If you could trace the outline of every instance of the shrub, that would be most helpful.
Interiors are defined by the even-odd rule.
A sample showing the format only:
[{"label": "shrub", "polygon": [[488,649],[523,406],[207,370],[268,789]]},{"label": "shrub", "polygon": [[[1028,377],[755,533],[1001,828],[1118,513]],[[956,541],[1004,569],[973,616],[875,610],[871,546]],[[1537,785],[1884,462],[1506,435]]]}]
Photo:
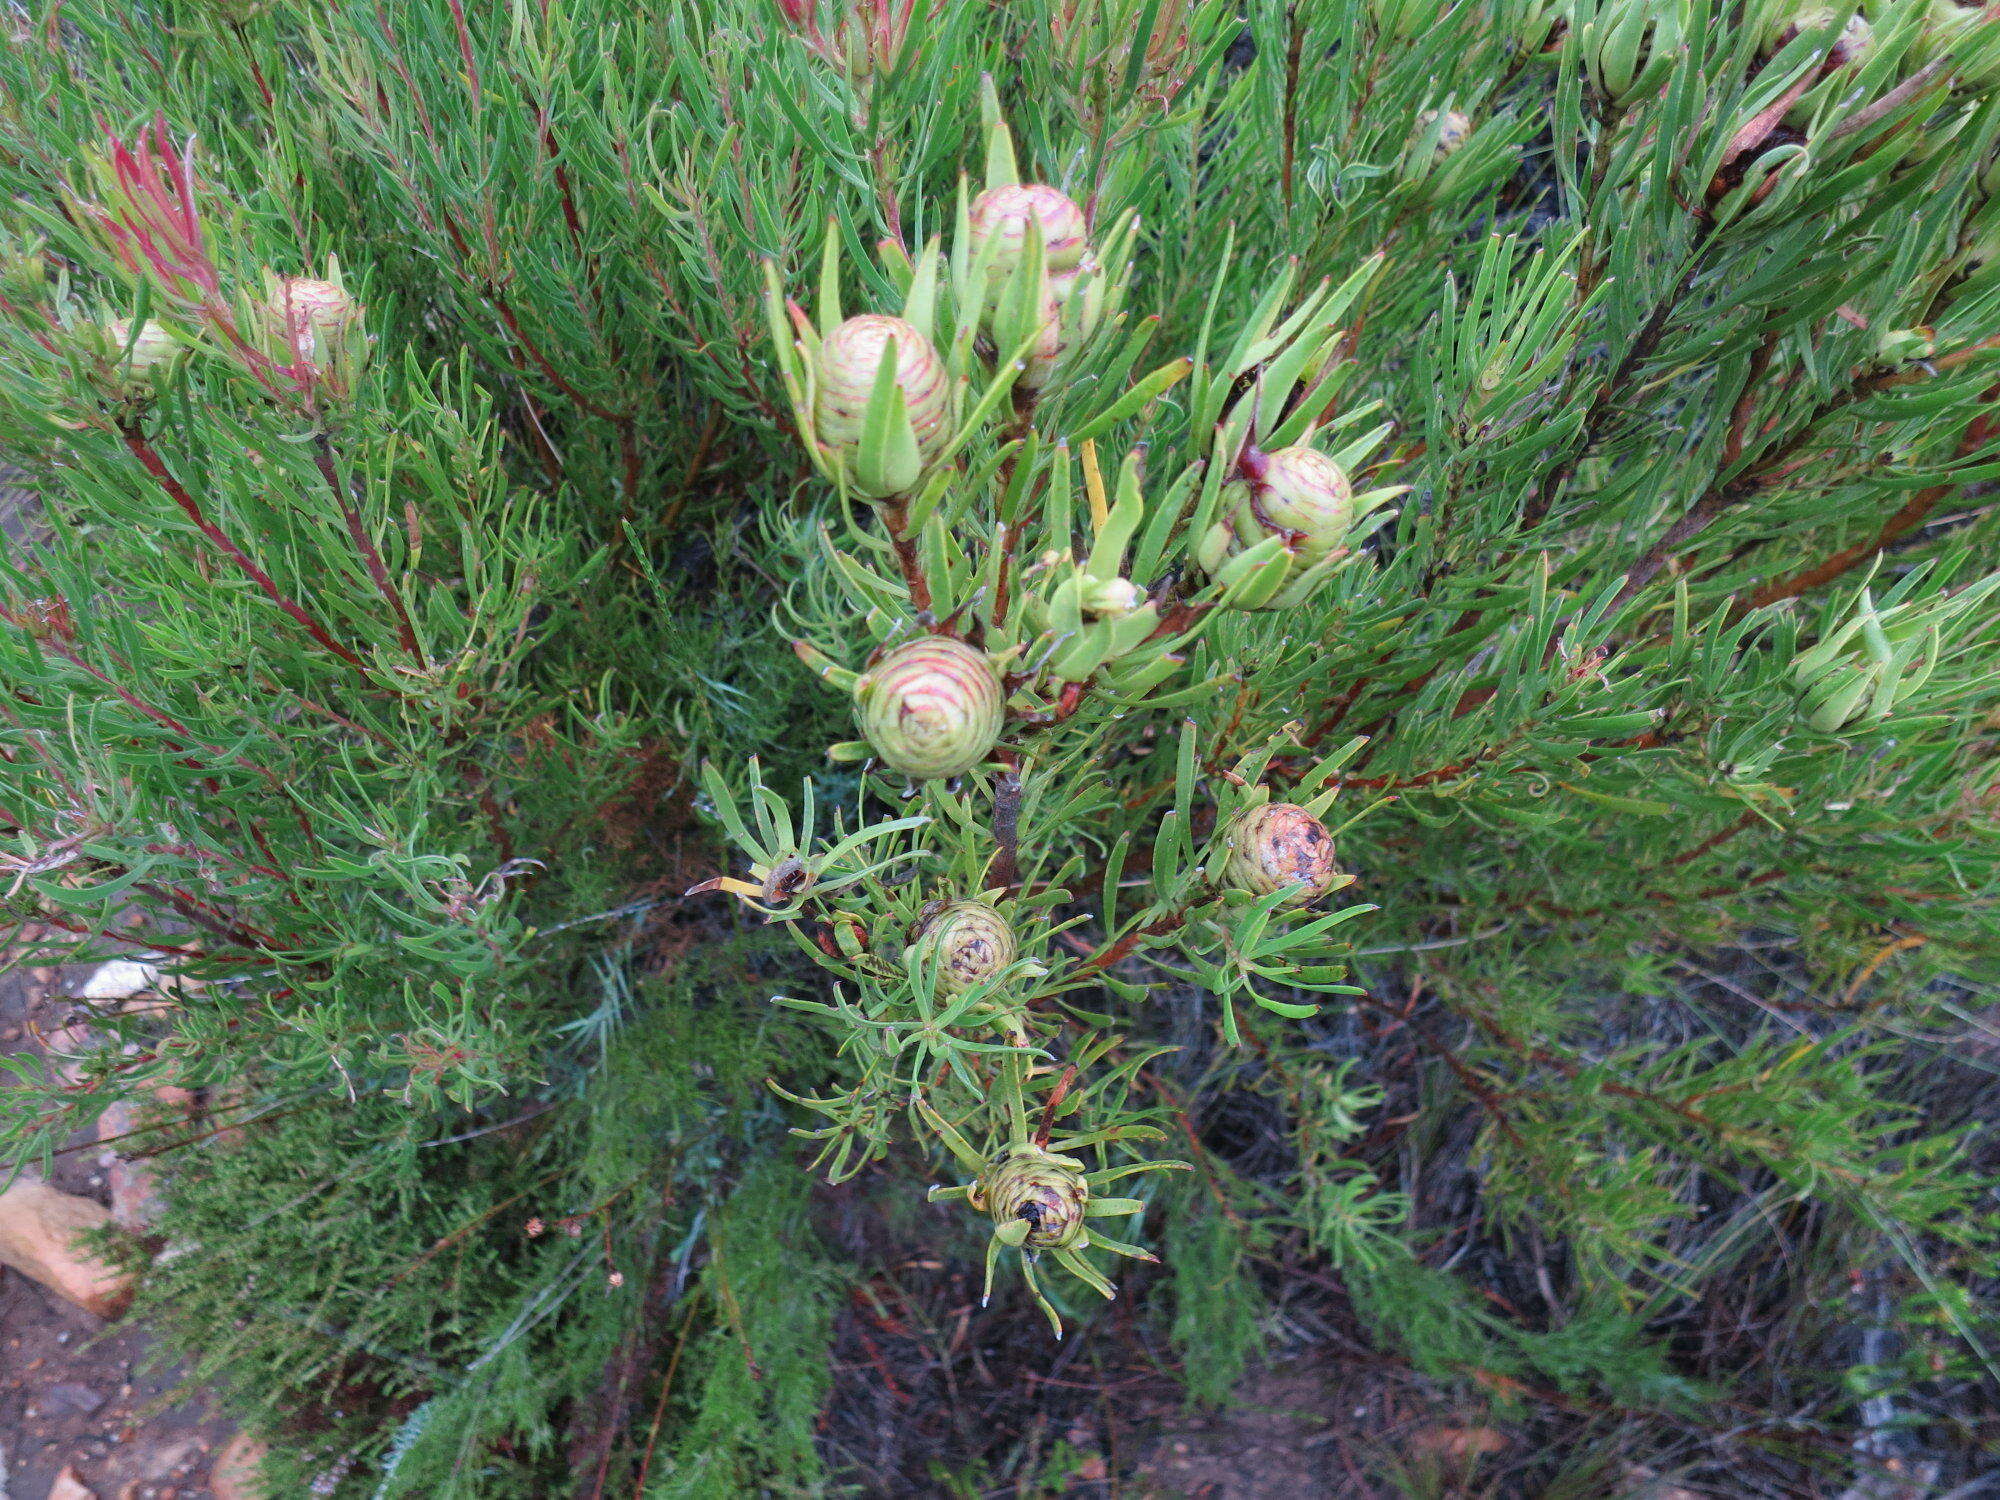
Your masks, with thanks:
[{"label": "shrub", "polygon": [[[150,1294],[215,1370],[284,1419],[294,1470],[359,1494],[534,1495],[574,1468],[681,1494],[803,1491],[823,1482],[811,1439],[842,1256],[808,1234],[807,1171],[961,1203],[906,1233],[981,1232],[994,1316],[1076,1321],[1160,1242],[1197,1270],[1166,1284],[1195,1391],[1216,1398],[1261,1338],[1259,1267],[1324,1261],[1375,1338],[1428,1374],[1549,1400],[1687,1417],[1717,1390],[1674,1346],[1677,1316],[1758,1266],[1765,1221],[1893,1277],[1900,1370],[1869,1353],[1836,1400],[1988,1377],[1989,1163],[1967,1150],[1964,1109],[1911,1085],[1939,1014],[1963,1014],[1995,949],[1995,469],[1994,23],[1905,0],[1825,9],[1766,0],[1487,0],[1446,6],[1043,0],[996,8],[885,0],[505,6],[85,1],[18,15],[0,57],[0,447],[41,495],[41,529],[0,571],[0,816],[10,913],[41,960],[147,952],[186,982],[172,1015],[105,1018],[118,1039],[80,1077],[12,1087],[10,1147],[41,1156],[111,1101],[174,1078],[248,1141],[181,1153],[174,1224],[205,1250],[161,1267]],[[1409,1191],[1429,1154],[1474,1173],[1482,1234],[1561,1250],[1542,1316],[1491,1305],[1446,1266]],[[1752,935],[1786,946],[1800,1007],[1650,1027],[1610,993],[1667,994],[1679,959]],[[1208,1128],[1235,1095],[1266,1102],[1281,1160],[1230,1162]],[[1382,1121],[1391,1034],[1423,1082],[1420,1112]]]}]

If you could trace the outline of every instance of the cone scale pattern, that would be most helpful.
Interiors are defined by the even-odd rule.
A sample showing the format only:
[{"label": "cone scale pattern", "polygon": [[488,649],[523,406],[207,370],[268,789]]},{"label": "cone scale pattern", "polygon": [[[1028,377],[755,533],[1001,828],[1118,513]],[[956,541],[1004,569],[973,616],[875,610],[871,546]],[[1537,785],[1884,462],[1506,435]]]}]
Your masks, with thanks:
[{"label": "cone scale pattern", "polygon": [[864,737],[886,764],[918,780],[960,776],[990,755],[1001,729],[1005,707],[1002,684],[985,654],[963,643],[940,637],[911,642],[889,651],[864,677],[857,689],[858,720]]},{"label": "cone scale pattern", "polygon": [[1239,812],[1226,833],[1229,851],[1225,874],[1230,885],[1257,897],[1288,889],[1292,892],[1285,905],[1306,906],[1326,893],[1339,875],[1332,839],[1323,823],[1306,809],[1290,803],[1268,803]]},{"label": "cone scale pattern", "polygon": [[896,385],[902,393],[906,414],[923,458],[931,458],[947,438],[948,378],[943,364],[929,341],[915,326],[901,318],[882,314],[864,314],[845,320],[826,337],[819,354],[814,420],[819,441],[831,449],[851,448],[861,442],[868,407],[885,351],[893,343],[896,350]]},{"label": "cone scale pattern", "polygon": [[918,939],[928,953],[937,955],[939,991],[950,996],[968,990],[1005,968],[1019,954],[1015,932],[1001,912],[983,902],[961,901],[948,904],[925,924]]}]

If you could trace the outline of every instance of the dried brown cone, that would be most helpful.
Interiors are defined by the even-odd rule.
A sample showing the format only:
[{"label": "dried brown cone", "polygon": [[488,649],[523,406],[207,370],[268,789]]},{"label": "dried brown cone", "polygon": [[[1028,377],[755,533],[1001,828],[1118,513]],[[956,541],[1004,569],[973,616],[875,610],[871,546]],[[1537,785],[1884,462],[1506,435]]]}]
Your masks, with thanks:
[{"label": "dried brown cone", "polygon": [[1271,802],[1244,809],[1233,818],[1224,835],[1228,848],[1224,874],[1229,886],[1257,897],[1283,890],[1292,892],[1283,904],[1293,906],[1309,905],[1331,890],[1340,877],[1331,836],[1322,822],[1304,808],[1291,803]]},{"label": "dried brown cone", "polygon": [[1018,941],[1012,926],[998,910],[982,901],[964,900],[945,903],[925,919],[918,932],[917,944],[921,953],[937,963],[937,987],[941,994],[954,995],[975,987],[1007,967],[1018,955]]}]

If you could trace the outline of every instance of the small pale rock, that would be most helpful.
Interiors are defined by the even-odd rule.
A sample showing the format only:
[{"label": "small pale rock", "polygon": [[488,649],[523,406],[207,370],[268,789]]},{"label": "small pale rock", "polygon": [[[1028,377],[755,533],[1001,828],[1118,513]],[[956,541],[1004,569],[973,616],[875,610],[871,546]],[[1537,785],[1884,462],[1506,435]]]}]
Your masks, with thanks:
[{"label": "small pale rock", "polygon": [[1507,1437],[1493,1428],[1445,1426],[1423,1428],[1411,1437],[1410,1444],[1414,1449],[1445,1461],[1463,1464],[1503,1451],[1508,1445]]},{"label": "small pale rock", "polygon": [[43,1413],[90,1415],[105,1403],[105,1396],[90,1386],[76,1381],[54,1382],[43,1388],[36,1399],[36,1404]]},{"label": "small pale rock", "polygon": [[99,1000],[127,1000],[159,985],[160,972],[156,965],[134,960],[116,959],[100,965],[84,983],[78,992],[81,998]]},{"label": "small pale rock", "polygon": [[239,1431],[218,1456],[211,1471],[209,1483],[214,1500],[269,1500],[259,1472],[267,1453],[265,1446],[248,1433]]},{"label": "small pale rock", "polygon": [[104,1262],[80,1239],[84,1232],[111,1222],[111,1212],[98,1203],[62,1192],[39,1180],[22,1178],[0,1195],[0,1262],[32,1278],[61,1297],[102,1317],[116,1317],[131,1302],[135,1279]]},{"label": "small pale rock", "polygon": [[97,1500],[95,1492],[82,1482],[72,1467],[66,1466],[57,1476],[48,1494],[47,1500]]},{"label": "small pale rock", "polygon": [[[164,1206],[158,1175],[147,1160],[140,1158],[126,1159],[113,1151],[109,1171],[112,1218],[124,1229],[142,1235],[156,1222]],[[138,1128],[137,1109],[130,1101],[120,1101],[107,1107],[98,1118],[98,1134],[101,1141],[123,1139],[127,1148],[144,1143],[129,1139]]]},{"label": "small pale rock", "polygon": [[150,1448],[140,1460],[142,1469],[141,1483],[157,1483],[165,1480],[198,1456],[199,1440],[189,1437],[176,1442],[167,1442]]}]

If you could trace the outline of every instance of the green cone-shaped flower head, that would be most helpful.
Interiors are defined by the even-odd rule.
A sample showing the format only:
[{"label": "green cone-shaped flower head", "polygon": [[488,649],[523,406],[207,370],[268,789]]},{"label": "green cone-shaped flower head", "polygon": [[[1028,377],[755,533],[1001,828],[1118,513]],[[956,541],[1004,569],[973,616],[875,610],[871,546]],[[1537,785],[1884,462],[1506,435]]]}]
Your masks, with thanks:
[{"label": "green cone-shaped flower head", "polygon": [[843,321],[824,339],[819,352],[813,417],[819,442],[830,449],[847,450],[850,463],[865,430],[868,408],[888,347],[895,346],[895,380],[920,456],[928,462],[948,438],[949,386],[947,372],[934,347],[914,325],[902,318],[881,314],[862,314]]},{"label": "green cone-shaped flower head", "polygon": [[1077,268],[1087,249],[1087,225],[1081,208],[1058,189],[1042,184],[1017,184],[987,189],[971,202],[969,214],[972,249],[975,258],[991,243],[990,274],[997,282],[1012,274],[1026,253],[1031,224],[1038,225],[1043,246],[1044,266],[1052,275]]},{"label": "green cone-shaped flower head", "polygon": [[1031,1250],[1066,1250],[1084,1243],[1086,1236],[1086,1210],[1090,1196],[1081,1161],[1057,1155],[1028,1143],[1012,1147],[994,1160],[969,1197],[973,1206],[991,1216],[999,1240]]},{"label": "green cone-shaped flower head", "polygon": [[363,309],[338,282],[306,277],[278,277],[263,311],[274,339],[281,347],[293,348],[309,359],[323,342],[338,338],[359,321]]},{"label": "green cone-shaped flower head", "polygon": [[1332,839],[1322,821],[1304,808],[1291,803],[1271,802],[1244,809],[1233,818],[1224,835],[1229,849],[1224,874],[1229,886],[1258,897],[1289,889],[1288,906],[1310,905],[1331,889],[1339,875]]},{"label": "green cone-shaped flower head", "polygon": [[[1347,476],[1333,460],[1309,447],[1295,446],[1263,454],[1252,452],[1242,460],[1243,477],[1224,486],[1222,516],[1201,539],[1196,554],[1198,563],[1212,575],[1219,573],[1232,556],[1272,535],[1282,537],[1291,560],[1288,575],[1295,578],[1328,557],[1346,536],[1354,517],[1353,492]],[[1295,602],[1282,592],[1272,602],[1279,605]]]},{"label": "green cone-shaped flower head", "polygon": [[1004,691],[998,675],[984,652],[945,637],[928,637],[892,649],[864,674],[855,690],[859,724],[865,738],[886,764],[918,780],[961,775],[989,756],[999,736],[1004,716]]},{"label": "green cone-shaped flower head", "polygon": [[926,955],[934,955],[938,966],[938,989],[949,996],[968,990],[1004,969],[1018,955],[1018,942],[1012,926],[1000,912],[988,904],[970,899],[947,903],[923,924],[917,940]]},{"label": "green cone-shaped flower head", "polygon": [[131,319],[116,317],[105,320],[92,335],[104,358],[117,364],[105,378],[105,389],[120,399],[140,400],[153,393],[157,376],[163,375],[185,352],[185,345],[171,333],[150,318],[134,329]]}]

